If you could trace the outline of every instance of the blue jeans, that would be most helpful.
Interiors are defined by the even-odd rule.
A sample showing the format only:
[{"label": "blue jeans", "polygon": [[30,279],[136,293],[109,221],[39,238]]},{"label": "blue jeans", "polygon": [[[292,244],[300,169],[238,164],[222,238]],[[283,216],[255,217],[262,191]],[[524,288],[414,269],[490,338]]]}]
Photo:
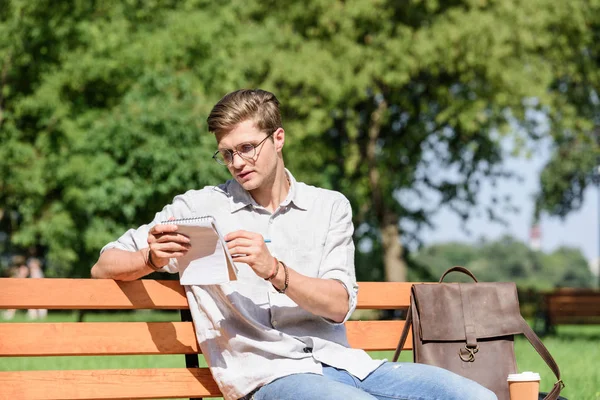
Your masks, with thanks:
[{"label": "blue jeans", "polygon": [[362,381],[345,371],[323,365],[323,375],[306,373],[290,375],[276,380],[260,388],[249,398],[255,400],[371,400],[377,399],[384,400],[396,399],[414,400],[497,400],[494,393],[471,380],[465,378],[444,369],[422,364],[385,362]]}]

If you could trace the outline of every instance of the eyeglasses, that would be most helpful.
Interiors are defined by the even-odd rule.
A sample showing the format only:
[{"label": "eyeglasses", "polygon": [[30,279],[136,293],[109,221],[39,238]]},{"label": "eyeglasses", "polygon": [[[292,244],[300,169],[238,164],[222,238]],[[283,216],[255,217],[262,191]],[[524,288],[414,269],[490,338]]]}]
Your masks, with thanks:
[{"label": "eyeglasses", "polygon": [[251,160],[255,157],[256,153],[256,149],[261,145],[270,137],[275,133],[273,132],[266,136],[263,140],[256,144],[248,143],[243,143],[236,146],[234,150],[227,149],[217,150],[214,154],[212,158],[218,163],[226,166],[230,165],[233,161],[235,155],[238,154],[242,159],[247,160]]}]

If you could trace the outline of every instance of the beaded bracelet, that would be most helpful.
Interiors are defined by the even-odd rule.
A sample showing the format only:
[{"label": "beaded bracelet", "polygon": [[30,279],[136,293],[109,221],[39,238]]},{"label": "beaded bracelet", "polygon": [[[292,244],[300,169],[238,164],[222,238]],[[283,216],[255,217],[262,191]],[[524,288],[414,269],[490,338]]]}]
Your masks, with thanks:
[{"label": "beaded bracelet", "polygon": [[279,262],[276,257],[273,257],[274,259],[275,264],[274,271],[271,275],[263,279],[269,281],[270,281],[276,277],[278,273],[279,267]]},{"label": "beaded bracelet", "polygon": [[284,294],[286,291],[288,287],[289,283],[289,274],[287,265],[284,262],[280,261],[279,262],[283,267],[285,275],[284,285],[283,289],[280,289],[276,287],[273,285],[273,286],[277,292]]}]

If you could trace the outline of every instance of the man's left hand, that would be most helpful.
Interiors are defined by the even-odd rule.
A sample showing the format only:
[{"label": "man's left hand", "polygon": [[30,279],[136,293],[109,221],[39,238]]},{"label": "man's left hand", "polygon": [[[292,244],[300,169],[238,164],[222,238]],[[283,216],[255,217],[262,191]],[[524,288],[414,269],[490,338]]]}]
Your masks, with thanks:
[{"label": "man's left hand", "polygon": [[234,261],[248,264],[258,276],[264,279],[270,277],[276,268],[276,262],[266,245],[263,236],[257,233],[240,230],[225,235],[224,239],[226,240],[228,248],[234,259]]}]

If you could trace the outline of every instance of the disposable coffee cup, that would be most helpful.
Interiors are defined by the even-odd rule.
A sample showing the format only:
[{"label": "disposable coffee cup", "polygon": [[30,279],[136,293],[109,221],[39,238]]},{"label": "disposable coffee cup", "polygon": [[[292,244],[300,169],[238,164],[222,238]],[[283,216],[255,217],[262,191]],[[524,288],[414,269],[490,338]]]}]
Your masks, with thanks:
[{"label": "disposable coffee cup", "polygon": [[510,400],[538,400],[539,396],[540,375],[538,373],[530,372],[525,372],[518,374],[509,374],[507,379],[509,387]]}]

